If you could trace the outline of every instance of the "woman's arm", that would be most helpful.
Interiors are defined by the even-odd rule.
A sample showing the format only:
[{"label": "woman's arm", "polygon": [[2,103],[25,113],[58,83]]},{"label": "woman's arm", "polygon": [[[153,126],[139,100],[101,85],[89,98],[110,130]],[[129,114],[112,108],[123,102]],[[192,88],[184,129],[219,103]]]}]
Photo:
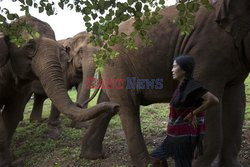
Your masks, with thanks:
[{"label": "woman's arm", "polygon": [[216,96],[209,92],[205,93],[201,98],[203,99],[202,105],[193,111],[194,116],[195,115],[202,111],[205,111],[211,107],[218,104],[219,103],[219,99]]},{"label": "woman's arm", "polygon": [[196,109],[191,113],[188,114],[184,119],[184,120],[188,120],[191,121],[194,115],[198,114],[199,112],[208,110],[211,107],[219,103],[219,99],[216,96],[209,92],[206,93],[201,97],[203,100],[202,104]]}]

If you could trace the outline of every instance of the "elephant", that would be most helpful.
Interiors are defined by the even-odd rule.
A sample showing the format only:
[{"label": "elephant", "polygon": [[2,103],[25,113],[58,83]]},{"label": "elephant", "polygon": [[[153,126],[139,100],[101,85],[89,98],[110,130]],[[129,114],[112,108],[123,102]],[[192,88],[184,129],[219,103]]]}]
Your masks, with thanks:
[{"label": "elephant", "polygon": [[[62,57],[61,61],[60,61],[63,73],[63,76],[67,90],[71,89],[72,87],[76,87],[77,89],[78,84],[82,82],[82,73],[81,69],[77,69],[73,63],[72,62],[72,57],[71,60],[68,53],[63,55],[65,56],[63,57]],[[32,91],[34,94],[34,102],[30,117],[30,121],[33,122],[38,121],[36,122],[41,122],[42,120],[42,114],[43,104],[44,102],[48,97],[43,89],[43,88],[39,80],[36,80],[32,82]],[[57,126],[59,123],[59,116],[60,112],[56,109],[54,105],[51,105],[51,112],[48,123],[51,125]],[[61,40],[57,41],[62,45],[63,49],[65,49],[67,44],[70,42],[71,38],[67,38],[69,39]],[[67,52],[66,49],[65,52]]]},{"label": "elephant", "polygon": [[[93,47],[89,42],[90,38],[90,34],[86,32],[80,32],[73,37],[58,41],[65,49],[68,54],[69,58],[65,57],[65,61],[61,61],[66,87],[69,91],[73,86],[78,88],[77,93],[77,104],[80,106],[83,102],[87,100],[90,94],[90,89],[87,89],[87,77],[93,77],[95,72],[95,66],[94,61],[92,56],[98,49],[97,47]],[[40,121],[42,120],[41,116],[42,112],[43,103],[47,97],[46,93],[44,91],[38,81],[33,81],[32,88],[34,95],[34,103],[30,118],[31,121]],[[59,111],[53,106],[51,106],[51,114],[49,118],[49,124],[52,125],[58,126],[59,120]],[[76,122],[72,121],[72,126],[76,127]],[[83,108],[87,108],[87,105],[84,105]],[[83,75],[83,71],[85,74],[87,75]]]},{"label": "elephant", "polygon": [[[66,52],[57,41],[53,40],[54,33],[50,26],[46,23],[31,16],[24,16],[11,23],[9,27],[21,22],[25,22],[31,26],[36,31],[40,32],[40,38],[32,39],[25,43],[23,47],[18,47],[14,44],[10,42],[9,37],[0,33],[0,66],[0,107],[1,111],[0,118],[0,167],[11,166],[15,164],[15,160],[9,149],[12,137],[18,124],[23,118],[24,108],[31,94],[31,84],[35,79],[40,81],[44,90],[57,109],[71,119],[80,121],[84,121],[92,119],[102,114],[106,114],[107,111],[117,112],[119,105],[115,103],[103,103],[87,109],[83,109],[79,107],[74,103],[71,100],[67,93],[64,83],[61,64],[60,62]],[[24,30],[18,34],[24,38],[29,34]]]},{"label": "elephant", "polygon": [[[194,28],[190,34],[186,35],[182,35],[180,29],[172,20],[178,16],[178,12],[175,5],[161,10],[160,12],[163,17],[158,24],[154,25],[148,32],[149,37],[152,42],[147,48],[137,36],[136,41],[138,46],[138,50],[128,50],[120,44],[117,44],[112,48],[119,53],[118,57],[108,62],[101,74],[104,83],[108,83],[111,79],[124,79],[123,89],[102,89],[106,96],[104,100],[108,100],[120,104],[119,114],[133,165],[140,167],[146,166],[150,163],[150,159],[141,130],[139,109],[140,111],[140,105],[146,106],[154,103],[169,103],[173,92],[177,86],[177,82],[172,79],[171,71],[174,58],[179,55],[186,54],[191,56],[195,59],[196,65],[194,72],[194,78],[203,84],[206,89],[207,89],[219,98],[220,103],[206,112],[206,121],[207,129],[206,136],[204,140],[204,154],[193,161],[193,167],[208,167],[212,166],[238,167],[242,166],[238,160],[238,154],[240,150],[243,119],[244,115],[246,102],[244,81],[249,74],[250,66],[250,1],[246,0],[237,1],[235,0],[221,0],[211,3],[213,10],[209,10],[204,7],[200,8],[196,15]],[[83,137],[81,149],[81,157],[92,159],[103,158],[103,149],[102,144],[109,122],[112,117],[112,113],[95,118]],[[119,26],[119,33],[124,33],[128,34],[132,32],[134,19],[130,19]],[[146,84],[149,79],[162,79],[162,87],[147,88]],[[130,77],[135,77],[134,83],[138,86],[132,87],[128,87],[131,83]],[[113,82],[114,87],[118,85]]]}]

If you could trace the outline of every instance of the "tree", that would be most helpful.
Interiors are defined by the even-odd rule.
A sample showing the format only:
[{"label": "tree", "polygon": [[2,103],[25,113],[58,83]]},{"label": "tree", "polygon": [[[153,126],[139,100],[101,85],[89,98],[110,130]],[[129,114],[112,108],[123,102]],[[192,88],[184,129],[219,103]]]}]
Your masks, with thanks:
[{"label": "tree", "polygon": [[[137,49],[137,47],[134,40],[135,36],[139,36],[146,45],[150,44],[150,41],[147,35],[147,31],[154,25],[157,24],[162,17],[159,13],[160,10],[165,7],[165,0],[123,0],[123,2],[114,0],[59,0],[55,3],[54,1],[44,0],[36,1],[38,0],[11,0],[14,2],[21,1],[20,10],[25,11],[25,15],[29,15],[29,8],[36,8],[40,13],[45,12],[48,16],[56,14],[55,9],[59,7],[63,9],[66,7],[76,11],[82,13],[87,31],[92,33],[91,41],[96,45],[100,46],[99,53],[95,55],[95,60],[98,67],[102,67],[109,59],[118,56],[117,52],[113,51],[110,47],[118,43],[122,43],[127,49]],[[8,9],[0,7],[0,31],[9,36],[10,40],[21,47],[25,42],[32,38],[36,38],[40,35],[30,27],[24,23],[18,23],[18,25],[10,27],[7,22],[15,20],[20,17],[15,13],[10,13]],[[183,34],[187,34],[192,30],[194,22],[195,14],[201,5],[204,5],[208,8],[212,8],[208,0],[180,0],[177,4],[177,9],[179,12],[179,17],[174,20],[179,26]],[[124,33],[118,34],[118,24],[133,17],[135,21],[133,24],[135,31],[130,34],[126,34]],[[27,39],[17,36],[18,32],[24,29],[30,33],[30,35]]]}]

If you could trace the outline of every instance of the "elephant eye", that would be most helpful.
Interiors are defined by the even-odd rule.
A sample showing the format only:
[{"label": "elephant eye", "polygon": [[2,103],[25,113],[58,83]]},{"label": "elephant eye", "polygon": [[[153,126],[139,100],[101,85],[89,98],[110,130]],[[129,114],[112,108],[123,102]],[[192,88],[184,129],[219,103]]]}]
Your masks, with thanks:
[{"label": "elephant eye", "polygon": [[35,49],[35,46],[32,44],[29,43],[25,45],[24,48],[29,49]]}]

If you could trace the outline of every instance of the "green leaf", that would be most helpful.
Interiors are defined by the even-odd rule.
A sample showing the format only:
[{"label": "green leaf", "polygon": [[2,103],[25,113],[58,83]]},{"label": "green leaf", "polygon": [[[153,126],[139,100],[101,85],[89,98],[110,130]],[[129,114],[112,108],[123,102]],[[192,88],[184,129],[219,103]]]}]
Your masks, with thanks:
[{"label": "green leaf", "polygon": [[0,13],[0,22],[6,22],[6,18],[2,15]]},{"label": "green leaf", "polygon": [[81,7],[78,5],[75,6],[75,11],[78,12],[82,11],[81,10]]},{"label": "green leaf", "polygon": [[20,1],[23,5],[24,4],[24,0],[19,0],[19,3]]},{"label": "green leaf", "polygon": [[33,38],[39,38],[40,37],[40,33],[35,31],[33,31],[32,34]]},{"label": "green leaf", "polygon": [[45,10],[44,9],[43,7],[39,7],[39,13],[41,13]]},{"label": "green leaf", "polygon": [[103,37],[104,40],[108,40],[109,36],[108,34],[104,34]]},{"label": "green leaf", "polygon": [[102,14],[106,13],[105,12],[105,10],[101,9],[100,12]]},{"label": "green leaf", "polygon": [[67,7],[71,9],[69,10],[72,10],[74,6],[73,4],[68,4]]},{"label": "green leaf", "polygon": [[186,5],[188,10],[191,12],[194,11],[194,2],[188,2]]},{"label": "green leaf", "polygon": [[94,21],[96,19],[98,15],[96,13],[92,13],[91,15]]},{"label": "green leaf", "polygon": [[137,11],[141,11],[142,7],[142,3],[141,2],[137,2],[135,6],[135,7]]},{"label": "green leaf", "polygon": [[181,4],[178,4],[176,8],[177,8],[177,10],[181,11],[185,11],[185,5],[183,3],[179,3]]},{"label": "green leaf", "polygon": [[128,5],[130,5],[131,6],[134,2],[134,0],[128,0]]},{"label": "green leaf", "polygon": [[105,21],[105,20],[101,15],[99,18],[99,22],[102,23],[106,22]]},{"label": "green leaf", "polygon": [[34,3],[34,8],[37,8],[38,6],[38,4],[36,3]]},{"label": "green leaf", "polygon": [[111,15],[106,15],[105,19],[109,21],[113,18],[112,17]]},{"label": "green leaf", "polygon": [[105,9],[105,5],[104,2],[105,4],[104,0],[100,0],[98,4],[100,10],[104,10]]},{"label": "green leaf", "polygon": [[8,14],[7,17],[9,20],[14,20],[16,18],[14,14]]},{"label": "green leaf", "polygon": [[114,14],[114,10],[113,9],[109,9],[109,15],[113,16]]},{"label": "green leaf", "polygon": [[108,27],[109,29],[113,29],[115,25],[115,23],[111,21],[111,22],[108,23]]},{"label": "green leaf", "polygon": [[98,26],[99,28],[98,23],[94,23],[93,27],[92,27],[94,32],[97,33],[98,31]]},{"label": "green leaf", "polygon": [[209,0],[201,0],[201,3],[205,5],[208,5],[209,4]]},{"label": "green leaf", "polygon": [[165,4],[165,0],[160,0],[159,3],[160,5],[164,5]]},{"label": "green leaf", "polygon": [[145,12],[149,12],[149,8],[148,5],[144,5],[144,6],[143,8]]},{"label": "green leaf", "polygon": [[86,22],[88,22],[92,19],[87,15],[86,14],[83,18],[83,20]]},{"label": "green leaf", "polygon": [[58,6],[62,9],[64,9],[64,3],[60,2],[59,1]]},{"label": "green leaf", "polygon": [[26,0],[26,4],[30,6],[32,6],[33,2],[32,0]]},{"label": "green leaf", "polygon": [[86,6],[86,7],[90,7],[91,5],[91,4],[88,0],[84,2]]},{"label": "green leaf", "polygon": [[83,13],[87,15],[91,14],[91,9],[92,8],[86,7],[83,9]]},{"label": "green leaf", "polygon": [[127,14],[126,14],[124,15],[123,15],[121,19],[123,20],[121,21],[125,21],[129,19],[131,17]]}]

